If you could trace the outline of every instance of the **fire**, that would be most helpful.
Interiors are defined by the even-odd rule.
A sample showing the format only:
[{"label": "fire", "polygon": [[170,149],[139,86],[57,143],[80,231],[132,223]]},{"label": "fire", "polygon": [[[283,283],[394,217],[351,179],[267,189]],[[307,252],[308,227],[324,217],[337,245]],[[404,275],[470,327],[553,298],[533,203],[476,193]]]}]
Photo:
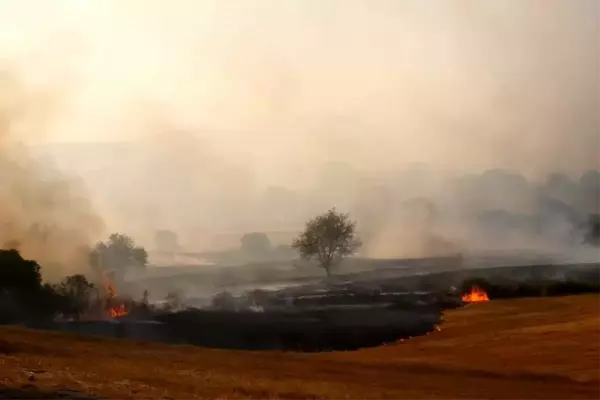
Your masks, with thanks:
[{"label": "fire", "polygon": [[[114,304],[117,299],[117,293],[115,285],[108,275],[114,271],[105,271],[103,275],[103,282],[105,289],[107,293],[107,305]],[[108,313],[111,318],[115,318],[124,316],[128,314],[125,304],[121,302],[120,304],[108,308]]]},{"label": "fire", "polygon": [[112,280],[108,275],[114,271],[104,271],[103,274],[103,284],[109,298],[113,298],[116,297],[116,291],[115,286]]},{"label": "fire", "polygon": [[469,292],[462,295],[462,301],[465,302],[471,303],[476,302],[482,302],[489,301],[489,298],[486,292],[482,289],[477,286],[473,286]]},{"label": "fire", "polygon": [[128,314],[128,312],[126,309],[124,304],[120,304],[119,306],[113,307],[108,310],[109,315],[113,318],[124,316]]}]

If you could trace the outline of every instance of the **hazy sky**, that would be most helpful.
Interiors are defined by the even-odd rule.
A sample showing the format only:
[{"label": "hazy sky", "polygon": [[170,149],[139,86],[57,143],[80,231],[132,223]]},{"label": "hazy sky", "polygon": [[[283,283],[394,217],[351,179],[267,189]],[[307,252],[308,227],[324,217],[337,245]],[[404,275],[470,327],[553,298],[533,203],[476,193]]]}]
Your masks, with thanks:
[{"label": "hazy sky", "polygon": [[[150,240],[155,229],[262,229],[261,221],[277,218],[263,195],[267,187],[281,185],[318,200],[305,208],[311,212],[334,205],[314,177],[324,162],[345,161],[349,170],[370,171],[372,177],[416,163],[426,163],[444,172],[479,173],[492,168],[508,168],[533,180],[561,170],[578,179],[584,170],[600,167],[600,3],[596,0],[205,0],[0,0],[0,162],[20,168],[13,180],[23,183],[22,198],[5,189],[0,224],[10,220],[19,235],[31,234],[27,200],[37,200],[45,223],[66,219],[61,213],[76,209],[63,231],[91,242],[101,234],[100,219],[107,230],[120,229]],[[90,195],[80,183],[49,188],[40,171],[47,171],[13,148],[15,141],[28,143],[122,141],[139,142],[137,156],[112,154],[89,162],[89,169],[109,168],[84,175]],[[352,187],[342,187],[339,196],[349,203],[364,201],[374,220],[387,220],[370,188],[352,194]],[[304,218],[282,191],[279,211],[283,219]],[[407,198],[417,196],[425,184],[417,178]],[[28,218],[15,222],[11,206]],[[63,159],[61,166],[82,172]],[[398,239],[392,235],[391,246],[397,247]],[[305,196],[295,200],[304,208]]]},{"label": "hazy sky", "polygon": [[577,171],[599,164],[600,6],[596,0],[467,0],[425,1],[360,0],[155,1],[145,0],[63,1],[0,0],[0,58],[11,64],[32,87],[50,87],[61,93],[61,104],[52,127],[45,132],[44,141],[108,141],[147,138],[161,128],[194,130],[221,158],[243,158],[262,171],[269,171],[273,165],[285,166],[335,159],[376,168],[394,167],[414,161],[435,163],[443,167],[481,170],[493,166],[511,167],[529,174],[554,168]]}]

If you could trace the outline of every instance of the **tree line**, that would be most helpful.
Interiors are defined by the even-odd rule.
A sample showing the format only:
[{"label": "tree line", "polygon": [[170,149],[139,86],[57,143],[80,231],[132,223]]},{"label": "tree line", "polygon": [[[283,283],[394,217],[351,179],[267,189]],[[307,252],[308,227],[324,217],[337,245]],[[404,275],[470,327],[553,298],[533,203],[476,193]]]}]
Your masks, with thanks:
[{"label": "tree line", "polygon": [[112,234],[107,241],[98,243],[90,252],[89,259],[91,281],[84,273],[71,275],[56,283],[42,282],[41,267],[36,261],[25,259],[16,248],[0,250],[0,323],[9,323],[27,321],[38,321],[51,320],[58,316],[70,319],[79,319],[86,312],[94,308],[102,308],[108,294],[102,284],[103,274],[108,271],[121,280],[127,268],[142,268],[147,265],[148,255],[145,249],[136,245],[132,238],[122,234]]},{"label": "tree line", "polygon": [[[103,286],[102,282],[107,272],[116,285],[122,282],[125,274],[128,270],[146,268],[148,261],[148,252],[142,247],[136,245],[133,239],[126,235],[117,233],[109,236],[108,240],[99,243],[90,251],[89,260],[91,280],[83,274],[68,275],[58,283],[42,282],[41,267],[36,261],[23,258],[17,249],[0,250],[0,323],[9,323],[28,321],[51,320],[58,316],[71,319],[79,319],[87,312],[95,307],[101,306],[106,298],[114,295]],[[356,223],[350,220],[348,215],[331,210],[308,221],[305,230],[292,244],[292,248],[309,262],[313,260],[326,271],[327,275],[331,276],[331,271],[343,258],[353,254],[360,244],[355,231]],[[244,237],[244,245],[251,249],[257,245],[252,242],[262,240],[257,234]],[[147,302],[147,292],[144,297]]]}]

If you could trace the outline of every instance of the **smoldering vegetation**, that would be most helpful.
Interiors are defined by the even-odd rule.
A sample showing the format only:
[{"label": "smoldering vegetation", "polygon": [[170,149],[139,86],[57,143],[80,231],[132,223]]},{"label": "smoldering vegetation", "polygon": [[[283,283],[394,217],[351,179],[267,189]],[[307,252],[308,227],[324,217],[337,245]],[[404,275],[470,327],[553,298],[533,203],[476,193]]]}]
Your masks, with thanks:
[{"label": "smoldering vegetation", "polygon": [[360,273],[340,277],[338,281],[325,284],[309,284],[269,291],[255,290],[236,296],[224,292],[214,297],[211,305],[201,310],[190,308],[184,311],[156,315],[157,319],[163,323],[163,334],[171,340],[211,347],[246,349],[312,351],[347,350],[378,345],[432,332],[442,327],[442,311],[464,305],[461,295],[469,292],[475,285],[484,288],[492,300],[523,297],[556,296],[586,293],[598,293],[600,289],[599,273],[600,267],[598,263],[582,264],[544,265],[449,270],[436,272],[431,268],[427,274],[418,274],[414,269],[392,278],[374,274]]},{"label": "smoldering vegetation", "polygon": [[62,323],[50,328],[90,334],[181,343],[220,348],[260,350],[316,351],[349,350],[397,341],[443,329],[442,311],[465,305],[464,295],[476,287],[483,288],[491,300],[525,297],[558,296],[600,292],[599,263],[585,264],[545,265],[467,269],[433,272],[420,276],[413,270],[394,278],[365,274],[346,275],[338,281],[325,284],[309,284],[269,291],[255,290],[236,296],[224,292],[214,297],[211,305],[200,309],[180,304],[180,308],[168,310],[152,309],[131,314],[112,321],[83,321]]}]

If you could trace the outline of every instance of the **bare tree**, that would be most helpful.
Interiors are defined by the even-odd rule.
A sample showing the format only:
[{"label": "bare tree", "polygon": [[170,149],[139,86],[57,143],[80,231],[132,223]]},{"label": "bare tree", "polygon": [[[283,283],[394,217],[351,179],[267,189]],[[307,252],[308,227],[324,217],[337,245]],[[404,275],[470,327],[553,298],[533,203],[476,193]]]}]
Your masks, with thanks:
[{"label": "bare tree", "polygon": [[344,258],[355,253],[362,243],[356,236],[356,222],[350,220],[348,214],[340,213],[336,212],[334,207],[325,213],[314,218],[308,221],[304,231],[292,242],[292,248],[298,252],[302,258],[308,261],[312,259],[316,259],[321,267],[325,269],[328,277],[331,277],[331,268]]}]

